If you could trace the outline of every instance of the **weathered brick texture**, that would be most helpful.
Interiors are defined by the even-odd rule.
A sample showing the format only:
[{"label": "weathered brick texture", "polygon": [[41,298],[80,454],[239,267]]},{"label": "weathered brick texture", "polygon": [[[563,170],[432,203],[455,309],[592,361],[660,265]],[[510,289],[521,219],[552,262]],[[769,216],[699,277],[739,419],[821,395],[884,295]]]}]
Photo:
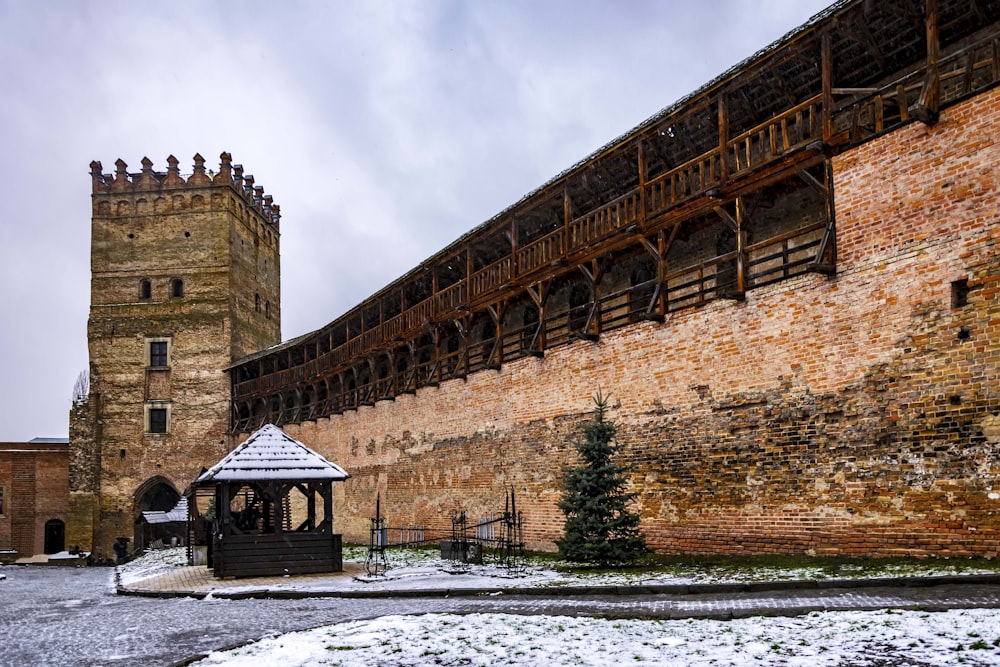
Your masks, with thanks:
[{"label": "weathered brick texture", "polygon": [[[892,555],[998,555],[1000,551],[1000,391],[1000,262],[995,249],[1000,230],[999,88],[945,110],[936,126],[910,125],[834,158],[838,259],[836,278],[810,274],[748,292],[744,302],[720,301],[670,314],[662,324],[645,322],[547,352],[545,359],[530,358],[351,412],[288,428],[288,432],[345,467],[354,476],[338,492],[338,527],[349,540],[364,541],[378,491],[390,525],[449,526],[449,511],[462,508],[471,516],[502,509],[505,487],[514,486],[525,514],[529,547],[552,549],[563,521],[557,508],[562,468],[574,461],[571,444],[598,388],[611,393],[624,461],[634,467],[631,479],[649,542],[662,551],[697,553],[790,553]],[[965,280],[968,304],[953,303],[953,283]]]},{"label": "weathered brick texture", "polygon": [[[86,546],[89,541],[98,560],[112,556],[112,544],[118,536],[133,538],[137,518],[157,486],[181,493],[205,466],[211,465],[228,453],[229,385],[224,369],[234,360],[276,343],[280,338],[279,240],[276,211],[253,188],[253,181],[223,153],[218,175],[209,176],[200,156],[195,156],[195,173],[185,179],[171,157],[167,173],[154,173],[151,161],[144,160],[142,173],[129,174],[120,160],[115,175],[101,173],[101,163],[93,163],[92,282],[88,335],[90,362],[90,397],[71,411],[72,487],[70,535]],[[146,422],[148,408],[169,408],[168,431],[154,434]],[[150,340],[169,343],[166,365],[151,363]],[[175,295],[173,284],[179,280],[184,287]]]},{"label": "weathered brick texture", "polygon": [[0,443],[0,486],[4,487],[4,506],[0,516],[0,550],[12,549],[22,556],[28,556],[45,553],[45,526],[48,521],[60,521],[65,524],[67,517],[68,477],[68,448],[66,444]]}]

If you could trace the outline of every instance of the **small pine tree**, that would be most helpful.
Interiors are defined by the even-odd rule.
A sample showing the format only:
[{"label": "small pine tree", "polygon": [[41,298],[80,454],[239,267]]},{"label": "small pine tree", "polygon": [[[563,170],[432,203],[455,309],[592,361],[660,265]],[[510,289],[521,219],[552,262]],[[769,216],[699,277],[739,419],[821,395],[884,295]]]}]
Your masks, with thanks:
[{"label": "small pine tree", "polygon": [[611,461],[618,449],[612,444],[616,431],[614,424],[607,420],[608,402],[599,390],[594,398],[595,408],[593,421],[583,427],[584,442],[573,442],[584,465],[564,471],[564,495],[558,506],[565,513],[564,537],[556,542],[562,556],[569,561],[605,565],[630,563],[647,551],[645,541],[639,530],[639,515],[630,511],[629,505],[638,494],[625,492],[627,467],[617,465]]}]

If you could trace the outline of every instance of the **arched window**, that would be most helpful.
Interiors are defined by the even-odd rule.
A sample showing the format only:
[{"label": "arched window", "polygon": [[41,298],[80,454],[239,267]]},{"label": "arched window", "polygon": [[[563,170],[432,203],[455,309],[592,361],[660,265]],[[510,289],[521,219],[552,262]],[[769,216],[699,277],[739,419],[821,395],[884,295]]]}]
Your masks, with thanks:
[{"label": "arched window", "polygon": [[148,278],[144,278],[140,281],[139,290],[139,296],[140,300],[147,300],[151,298],[151,282]]},{"label": "arched window", "polygon": [[172,278],[170,284],[170,294],[171,298],[179,298],[184,296],[184,287],[183,280],[179,278]]},{"label": "arched window", "polygon": [[269,301],[265,303],[265,315],[266,319],[270,319],[270,306]]}]

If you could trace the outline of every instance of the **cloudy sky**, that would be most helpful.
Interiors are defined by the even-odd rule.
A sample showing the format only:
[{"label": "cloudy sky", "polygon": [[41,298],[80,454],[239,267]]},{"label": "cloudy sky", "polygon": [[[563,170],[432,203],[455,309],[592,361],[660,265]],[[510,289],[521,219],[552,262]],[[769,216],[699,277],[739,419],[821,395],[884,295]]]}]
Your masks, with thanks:
[{"label": "cloudy sky", "polygon": [[108,172],[119,157],[137,172],[145,155],[162,171],[172,153],[189,174],[195,152],[215,168],[224,149],[281,205],[283,338],[318,328],[585,156],[797,26],[830,3],[826,0],[404,0],[103,2],[0,0],[0,129],[6,208],[0,226],[0,442],[66,434],[73,381],[87,366],[86,324],[89,306],[90,160],[100,160]]}]

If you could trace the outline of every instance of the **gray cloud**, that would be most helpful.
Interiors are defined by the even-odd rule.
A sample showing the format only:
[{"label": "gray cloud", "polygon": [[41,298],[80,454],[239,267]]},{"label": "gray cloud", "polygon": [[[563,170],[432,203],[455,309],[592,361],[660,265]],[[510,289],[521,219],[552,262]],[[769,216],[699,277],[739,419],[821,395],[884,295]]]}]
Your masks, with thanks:
[{"label": "gray cloud", "polygon": [[87,366],[86,321],[89,304],[89,162],[95,158],[110,166],[119,156],[136,169],[145,155],[161,170],[174,153],[188,172],[196,151],[214,165],[221,150],[228,150],[282,206],[283,328],[285,338],[316,329],[581,158],[798,25],[825,6],[825,0],[723,0],[707,3],[578,0],[534,1],[265,2],[83,3],[72,1],[33,3],[0,0],[0,75],[5,91],[0,107],[5,149],[0,171],[7,192],[0,266],[1,441],[65,435],[71,388],[76,375]]}]

